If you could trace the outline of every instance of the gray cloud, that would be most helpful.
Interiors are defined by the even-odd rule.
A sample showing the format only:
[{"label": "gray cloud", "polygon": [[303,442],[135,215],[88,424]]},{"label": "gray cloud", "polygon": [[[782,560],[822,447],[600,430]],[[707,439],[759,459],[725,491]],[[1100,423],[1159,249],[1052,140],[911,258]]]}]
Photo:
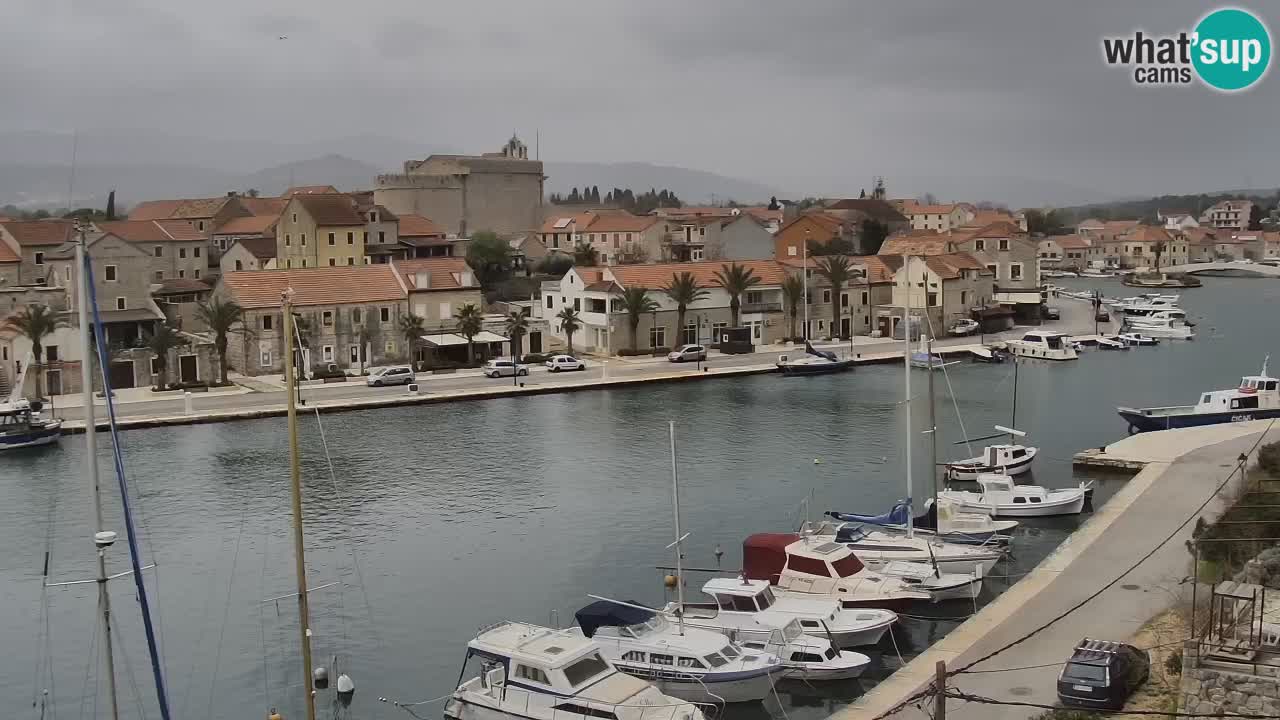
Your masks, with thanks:
[{"label": "gray cloud", "polygon": [[[368,4],[283,0],[264,7],[249,0],[226,0],[215,7],[195,0],[49,3],[18,0],[0,31],[0,94],[17,100],[0,115],[0,129],[134,128],[175,134],[299,143],[370,134],[471,151],[491,150],[513,130],[541,134],[544,157],[566,160],[639,161],[674,164],[747,177],[798,192],[855,192],[877,175],[888,176],[893,191],[973,198],[1012,196],[1032,201],[1031,185],[1127,194],[1280,183],[1273,120],[1280,96],[1275,73],[1251,93],[1227,97],[1199,87],[1157,90],[1134,88],[1125,72],[1102,64],[1099,38],[1140,28],[1167,33],[1189,26],[1207,9],[1186,1],[1033,3],[1023,1],[858,3],[816,0],[796,4],[658,0],[636,4],[506,0],[462,4],[391,0]],[[1276,30],[1280,20],[1273,8],[1256,8]]]}]

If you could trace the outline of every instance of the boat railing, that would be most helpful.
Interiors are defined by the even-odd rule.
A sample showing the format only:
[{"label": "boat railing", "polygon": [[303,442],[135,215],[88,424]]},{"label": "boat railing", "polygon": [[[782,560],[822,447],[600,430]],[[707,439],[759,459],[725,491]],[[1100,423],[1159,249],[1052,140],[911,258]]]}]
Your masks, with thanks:
[{"label": "boat railing", "polygon": [[[633,702],[605,703],[577,696],[568,697],[537,692],[507,684],[502,687],[501,710],[516,712],[526,717],[547,718],[551,720],[579,720],[585,713],[564,709],[558,705],[570,705],[599,712],[603,716],[610,714],[619,716],[619,720],[692,720],[697,717],[698,704],[662,696],[671,701],[657,703]],[[616,711],[620,709],[639,710],[638,715],[630,713],[621,715]],[[686,673],[680,680],[698,679]],[[661,679],[677,679],[665,676]]]}]

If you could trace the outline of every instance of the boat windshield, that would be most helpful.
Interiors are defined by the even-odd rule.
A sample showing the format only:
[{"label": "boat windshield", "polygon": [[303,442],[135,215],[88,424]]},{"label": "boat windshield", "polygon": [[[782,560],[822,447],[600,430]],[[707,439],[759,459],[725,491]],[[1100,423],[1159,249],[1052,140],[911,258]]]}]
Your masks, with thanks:
[{"label": "boat windshield", "polygon": [[666,620],[660,616],[656,615],[645,622],[626,626],[625,630],[635,637],[641,637],[647,634],[661,631],[666,625]]},{"label": "boat windshield", "polygon": [[843,578],[852,576],[863,570],[864,566],[860,560],[852,552],[844,557],[833,561],[831,564],[837,576]]},{"label": "boat windshield", "polygon": [[609,666],[597,652],[580,659],[564,668],[564,674],[571,685],[576,688],[610,670]]},{"label": "boat windshield", "polygon": [[794,641],[801,636],[804,632],[800,625],[798,620],[793,618],[781,629],[785,641],[789,643]]},{"label": "boat windshield", "polygon": [[731,644],[727,644],[721,649],[721,653],[730,660],[736,659],[740,654],[738,650]]},{"label": "boat windshield", "polygon": [[761,593],[756,596],[756,600],[761,611],[773,605],[776,599],[770,588],[766,587]]},{"label": "boat windshield", "polygon": [[1052,349],[1060,349],[1062,346],[1062,341],[1060,337],[1051,335],[1043,338],[1048,347]]}]

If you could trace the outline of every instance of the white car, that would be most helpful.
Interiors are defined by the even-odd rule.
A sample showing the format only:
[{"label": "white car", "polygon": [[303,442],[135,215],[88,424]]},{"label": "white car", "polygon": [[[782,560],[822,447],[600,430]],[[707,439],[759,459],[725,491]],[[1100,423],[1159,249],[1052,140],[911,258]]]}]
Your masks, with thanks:
[{"label": "white car", "polygon": [[686,344],[677,348],[668,354],[668,361],[675,363],[690,361],[706,361],[707,357],[707,351],[704,346],[695,344]]},{"label": "white car", "polygon": [[545,361],[545,365],[550,372],[573,371],[584,371],[586,366],[584,362],[570,355],[555,355]]},{"label": "white car", "polygon": [[491,378],[510,377],[514,375],[523,376],[529,375],[529,369],[527,365],[514,363],[512,360],[499,360],[495,359],[487,362],[482,368],[484,375]]},{"label": "white car", "polygon": [[376,370],[370,373],[366,381],[367,386],[374,387],[393,385],[408,385],[416,382],[416,374],[410,366],[391,366]]}]

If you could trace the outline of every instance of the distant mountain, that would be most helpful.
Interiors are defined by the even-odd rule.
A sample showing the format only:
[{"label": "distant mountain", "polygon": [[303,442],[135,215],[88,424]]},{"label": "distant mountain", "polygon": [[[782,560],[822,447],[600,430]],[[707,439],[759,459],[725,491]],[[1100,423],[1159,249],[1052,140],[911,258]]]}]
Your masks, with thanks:
[{"label": "distant mountain", "polygon": [[615,187],[641,192],[651,188],[672,190],[684,202],[694,204],[735,200],[742,203],[767,202],[771,196],[790,197],[787,193],[756,182],[719,175],[714,173],[671,166],[663,166],[637,162],[607,163],[568,162],[546,161],[545,172],[548,177],[545,191],[566,194],[574,187],[598,186],[602,196]]},{"label": "distant mountain", "polygon": [[[278,195],[294,185],[332,185],[344,191],[368,189],[373,187],[375,177],[386,170],[370,164],[339,155],[331,154],[312,159],[283,164],[238,177],[233,187],[223,189],[257,189],[264,195]],[[214,196],[223,190],[206,193]]]}]

